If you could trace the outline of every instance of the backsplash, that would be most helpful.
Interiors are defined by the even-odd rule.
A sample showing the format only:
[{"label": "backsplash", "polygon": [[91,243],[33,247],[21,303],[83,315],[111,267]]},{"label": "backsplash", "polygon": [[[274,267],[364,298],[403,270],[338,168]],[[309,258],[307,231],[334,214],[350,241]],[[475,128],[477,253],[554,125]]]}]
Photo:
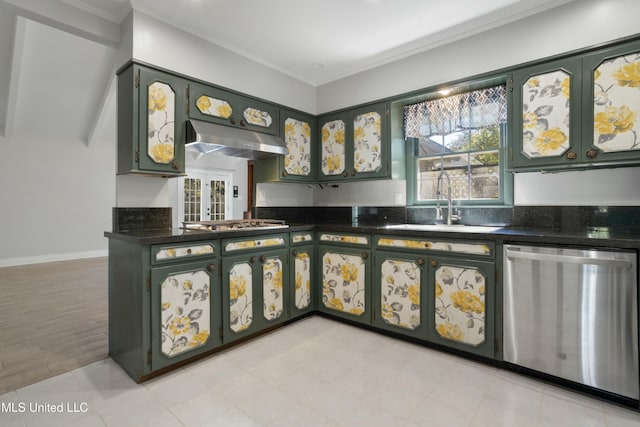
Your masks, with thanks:
[{"label": "backsplash", "polygon": [[172,229],[172,208],[120,208],[114,207],[112,222],[114,232],[126,232],[151,230]]},{"label": "backsplash", "polygon": [[[468,207],[456,209],[462,218],[461,223],[469,225],[486,225],[575,230],[581,230],[591,227],[607,227],[617,230],[640,230],[640,206],[630,206],[599,207],[595,206],[516,206],[514,207]],[[268,208],[255,208],[255,218],[282,219],[290,223],[313,224],[339,224],[372,225],[407,223],[426,224],[435,223],[435,207],[279,207],[270,207]]]}]

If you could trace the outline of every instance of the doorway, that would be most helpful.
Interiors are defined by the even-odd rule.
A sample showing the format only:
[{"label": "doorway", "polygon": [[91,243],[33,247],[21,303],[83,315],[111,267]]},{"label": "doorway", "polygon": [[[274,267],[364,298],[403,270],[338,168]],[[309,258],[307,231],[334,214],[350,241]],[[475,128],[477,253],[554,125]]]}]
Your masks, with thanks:
[{"label": "doorway", "polygon": [[187,170],[186,175],[178,180],[178,221],[198,221],[225,220],[233,217],[231,198],[232,192],[228,190],[233,188],[232,173],[217,171]]}]

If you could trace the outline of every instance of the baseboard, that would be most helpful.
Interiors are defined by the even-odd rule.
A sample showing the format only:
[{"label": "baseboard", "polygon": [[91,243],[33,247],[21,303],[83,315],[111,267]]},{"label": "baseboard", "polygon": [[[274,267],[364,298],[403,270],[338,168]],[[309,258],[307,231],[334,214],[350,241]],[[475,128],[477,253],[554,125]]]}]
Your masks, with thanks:
[{"label": "baseboard", "polygon": [[18,266],[23,265],[72,260],[77,259],[104,257],[108,256],[108,249],[89,251],[78,252],[40,255],[23,257],[9,258],[0,259],[0,267]]}]

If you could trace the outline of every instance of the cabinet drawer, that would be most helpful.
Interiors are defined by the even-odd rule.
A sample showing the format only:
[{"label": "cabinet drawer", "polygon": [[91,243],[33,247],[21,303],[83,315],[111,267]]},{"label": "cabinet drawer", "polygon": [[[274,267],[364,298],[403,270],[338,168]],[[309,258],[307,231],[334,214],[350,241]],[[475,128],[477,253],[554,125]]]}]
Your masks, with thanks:
[{"label": "cabinet drawer", "polygon": [[320,235],[319,241],[322,243],[340,244],[353,245],[363,247],[370,247],[371,243],[370,236],[366,235],[336,233],[322,232]]},{"label": "cabinet drawer", "polygon": [[151,245],[151,258],[152,264],[161,264],[179,260],[196,259],[208,256],[215,256],[217,252],[215,242],[205,241],[207,242],[194,242],[189,244],[171,245]]},{"label": "cabinet drawer", "polygon": [[376,241],[376,248],[387,249],[397,249],[417,251],[431,251],[478,255],[492,257],[495,255],[495,242],[452,241],[440,240],[425,238],[421,239],[393,236],[377,236]]},{"label": "cabinet drawer", "polygon": [[290,237],[290,241],[291,245],[309,244],[314,242],[314,234],[311,230],[307,232],[303,232],[291,233]]},{"label": "cabinet drawer", "polygon": [[269,235],[265,236],[241,239],[229,239],[223,240],[223,250],[225,254],[232,253],[239,253],[249,251],[264,249],[270,249],[286,247],[287,240],[286,240],[284,235]]}]

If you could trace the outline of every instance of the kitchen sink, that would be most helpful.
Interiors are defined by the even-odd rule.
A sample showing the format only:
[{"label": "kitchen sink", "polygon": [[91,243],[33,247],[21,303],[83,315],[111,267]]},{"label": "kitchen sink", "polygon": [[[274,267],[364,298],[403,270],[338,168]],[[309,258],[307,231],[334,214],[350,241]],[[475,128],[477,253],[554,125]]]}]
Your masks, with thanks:
[{"label": "kitchen sink", "polygon": [[388,229],[418,231],[450,231],[459,232],[482,233],[490,233],[504,227],[500,226],[485,226],[475,225],[453,224],[450,225],[446,224],[398,224],[394,225],[389,225],[384,228]]}]

